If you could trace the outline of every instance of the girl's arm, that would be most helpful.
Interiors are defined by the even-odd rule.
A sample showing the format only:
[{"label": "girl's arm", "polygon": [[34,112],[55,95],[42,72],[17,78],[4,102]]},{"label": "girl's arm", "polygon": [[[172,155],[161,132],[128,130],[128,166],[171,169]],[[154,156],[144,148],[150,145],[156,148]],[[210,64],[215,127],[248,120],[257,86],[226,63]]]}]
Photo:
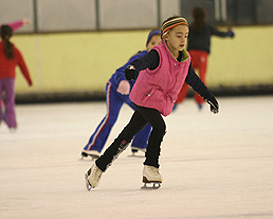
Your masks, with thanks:
[{"label": "girl's arm", "polygon": [[21,21],[17,21],[7,24],[13,29],[11,30],[15,31],[23,27],[24,23],[23,20],[19,20]]},{"label": "girl's arm", "polygon": [[138,72],[145,69],[150,68],[148,69],[153,70],[157,68],[159,64],[160,59],[159,56],[158,52],[156,50],[152,49],[147,55],[134,61],[131,63],[137,71]]},{"label": "girl's arm", "polygon": [[209,26],[211,31],[211,34],[222,38],[227,37],[234,37],[235,33],[234,35],[234,32],[231,30],[226,31],[228,32],[220,31],[214,27],[213,26]]},{"label": "girl's arm", "polygon": [[130,58],[127,63],[125,63],[122,67],[118,68],[114,74],[112,76],[115,82],[115,83],[119,84],[122,80],[126,80],[124,72],[127,66],[133,62],[135,60],[144,56],[145,55],[147,55],[147,52],[145,51],[141,51],[139,52],[135,55]]},{"label": "girl's arm", "polygon": [[30,87],[31,85],[32,87],[32,82],[31,78],[29,74],[29,72],[22,56],[19,50],[17,49],[15,49],[16,55],[16,56],[18,59],[18,64],[21,70],[23,75],[27,81]]},{"label": "girl's arm", "polygon": [[11,30],[16,31],[21,28],[25,25],[27,25],[29,23],[29,19],[22,19],[24,20],[17,21],[10,23],[6,24],[8,25],[13,29]]},{"label": "girl's arm", "polygon": [[188,72],[188,74],[185,80],[185,82],[189,85],[201,96],[205,99],[210,99],[214,96],[212,94],[204,84],[200,78],[197,75],[193,69],[192,65],[191,63]]},{"label": "girl's arm", "polygon": [[201,79],[197,76],[193,69],[191,63],[188,72],[188,74],[185,81],[188,84],[201,96],[202,96],[205,101],[210,105],[210,108],[211,112],[216,113],[220,112],[219,111],[219,106],[218,102],[214,96],[204,84]]},{"label": "girl's arm", "polygon": [[132,80],[136,80],[140,71],[148,68],[151,70],[153,70],[157,68],[160,60],[159,55],[157,51],[152,49],[147,55],[141,58],[137,59],[130,64],[125,70],[125,75],[126,79],[130,81]]}]

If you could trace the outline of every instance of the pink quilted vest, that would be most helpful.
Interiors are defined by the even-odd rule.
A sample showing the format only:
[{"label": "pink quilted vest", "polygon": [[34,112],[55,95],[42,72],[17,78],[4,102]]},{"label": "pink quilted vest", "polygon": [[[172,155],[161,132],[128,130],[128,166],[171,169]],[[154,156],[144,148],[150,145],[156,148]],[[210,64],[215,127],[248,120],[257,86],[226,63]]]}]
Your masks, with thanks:
[{"label": "pink quilted vest", "polygon": [[172,55],[167,46],[164,40],[160,45],[153,47],[158,53],[160,57],[160,62],[158,67],[152,71],[148,69],[141,71],[133,87],[129,96],[131,101],[137,105],[158,110],[162,115],[166,116],[170,114],[187,75],[191,59],[190,56],[184,48],[183,53],[183,57],[181,62],[178,62],[176,58]]}]

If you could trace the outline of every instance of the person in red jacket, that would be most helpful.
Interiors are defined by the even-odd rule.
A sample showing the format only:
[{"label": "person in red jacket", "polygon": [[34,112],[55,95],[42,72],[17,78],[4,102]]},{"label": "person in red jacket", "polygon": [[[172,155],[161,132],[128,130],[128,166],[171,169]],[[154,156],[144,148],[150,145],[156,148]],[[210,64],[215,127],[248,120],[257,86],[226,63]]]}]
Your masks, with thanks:
[{"label": "person in red jacket", "polygon": [[[30,23],[29,19],[26,18],[26,19],[16,21],[6,24],[8,25],[12,28],[13,32],[17,31],[18,30],[24,26],[29,24]],[[5,105],[3,100],[1,101],[0,102],[0,108],[2,108],[2,119],[0,116],[0,120],[4,120],[4,115]],[[0,26],[1,28],[1,24]]]},{"label": "person in red jacket", "polygon": [[[18,65],[20,68],[29,85],[32,86],[32,81],[30,76],[26,65],[22,56],[20,52],[10,41],[13,31],[11,27],[7,25],[2,25],[0,29],[1,40],[0,43],[0,101],[1,103],[3,91],[5,94],[5,121],[7,125],[11,131],[16,129],[17,125],[15,111],[15,93],[14,89],[15,79],[15,67]],[[0,118],[2,118],[2,110],[0,110]]]}]

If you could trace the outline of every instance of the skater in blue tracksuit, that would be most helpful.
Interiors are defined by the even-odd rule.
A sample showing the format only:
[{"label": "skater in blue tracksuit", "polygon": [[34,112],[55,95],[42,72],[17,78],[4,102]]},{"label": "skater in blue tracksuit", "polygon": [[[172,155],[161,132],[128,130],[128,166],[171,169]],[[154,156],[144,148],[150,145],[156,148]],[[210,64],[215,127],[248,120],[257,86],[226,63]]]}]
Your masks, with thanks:
[{"label": "skater in blue tracksuit", "polygon": [[[131,57],[127,63],[118,69],[116,71],[109,80],[106,85],[106,99],[107,111],[105,116],[97,127],[95,131],[91,136],[87,144],[81,153],[82,157],[86,157],[90,156],[93,158],[98,158],[107,140],[111,130],[114,125],[115,124],[122,106],[125,103],[129,105],[135,111],[135,107],[129,98],[129,94],[135,82],[126,80],[124,71],[129,64],[133,61],[139,58],[144,56],[155,46],[161,43],[161,30],[152,30],[149,34],[147,39],[146,46],[147,50],[140,51],[135,55]],[[133,153],[136,153],[138,150],[145,151],[147,145],[147,141],[152,127],[148,124],[143,128],[143,130],[136,135],[132,142],[131,147]]]}]

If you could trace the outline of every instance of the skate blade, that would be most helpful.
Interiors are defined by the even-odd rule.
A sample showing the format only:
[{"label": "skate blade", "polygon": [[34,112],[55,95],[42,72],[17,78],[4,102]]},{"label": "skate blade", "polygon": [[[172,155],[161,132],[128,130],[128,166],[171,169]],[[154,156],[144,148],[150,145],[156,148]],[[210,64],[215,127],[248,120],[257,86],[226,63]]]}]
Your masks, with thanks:
[{"label": "skate blade", "polygon": [[81,156],[83,157],[79,158],[79,160],[83,161],[87,160],[85,158],[87,157]]},{"label": "skate blade", "polygon": [[88,154],[89,158],[90,156],[92,161],[98,159],[100,157],[96,155],[89,155]]},{"label": "skate blade", "polygon": [[87,172],[85,175],[85,179],[87,191],[89,191],[93,188],[90,184],[88,180],[89,175],[88,174]]},{"label": "skate blade", "polygon": [[87,156],[83,156],[78,160],[85,161],[91,161],[89,160],[94,161],[100,157],[98,156],[93,156],[89,155],[86,157]]},{"label": "skate blade", "polygon": [[145,158],[145,155],[132,154],[130,155],[127,156],[129,157],[141,158]]},{"label": "skate blade", "polygon": [[142,181],[144,184],[145,185],[140,188],[142,189],[157,189],[161,187],[161,185],[162,181],[149,181],[144,175],[143,177],[143,181]]},{"label": "skate blade", "polygon": [[154,183],[144,183],[144,184],[141,188],[141,189],[146,190],[155,190],[160,188],[161,187],[161,183],[157,182],[152,182]]}]

